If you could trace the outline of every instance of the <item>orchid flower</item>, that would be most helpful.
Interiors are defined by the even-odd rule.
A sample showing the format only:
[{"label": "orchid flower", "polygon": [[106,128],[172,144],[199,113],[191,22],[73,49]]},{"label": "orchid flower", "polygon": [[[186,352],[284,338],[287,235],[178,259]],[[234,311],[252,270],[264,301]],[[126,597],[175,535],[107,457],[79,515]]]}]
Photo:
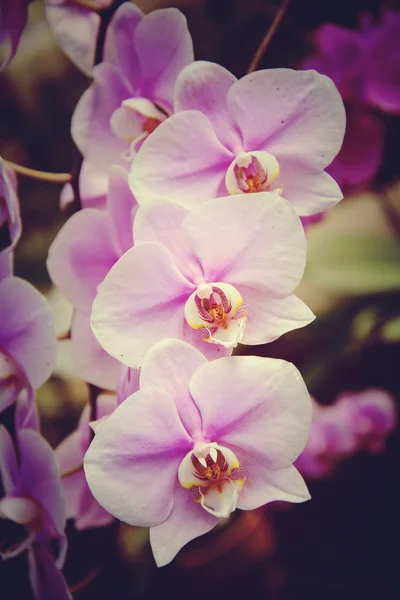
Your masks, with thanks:
[{"label": "orchid flower", "polygon": [[304,450],[296,462],[296,466],[306,478],[319,478],[328,476],[341,461],[363,450],[377,454],[384,450],[387,438],[395,430],[397,423],[397,411],[395,401],[385,390],[371,388],[358,392],[344,392],[330,405],[322,405],[313,400],[312,407],[313,416],[310,437]]},{"label": "orchid flower", "polygon": [[0,425],[0,474],[4,494],[0,497],[0,556],[3,560],[12,558],[27,550],[31,583],[36,600],[55,598],[62,600],[70,598],[63,578],[59,570],[62,566],[65,558],[66,542],[64,531],[66,520],[58,470],[53,452],[45,440],[33,429],[20,429],[17,437],[18,455],[7,429]]},{"label": "orchid flower", "polygon": [[133,3],[124,3],[116,12],[108,28],[105,44],[103,62],[93,69],[93,83],[79,101],[72,119],[72,137],[85,158],[104,171],[113,163],[120,164],[128,169],[131,161],[131,152],[173,111],[173,93],[175,81],[181,69],[193,60],[192,42],[183,14],[175,8],[156,10],[145,16]]},{"label": "orchid flower", "polygon": [[189,212],[177,204],[163,203],[140,208],[135,218],[134,229],[135,246],[126,252],[111,269],[99,287],[92,309],[91,323],[94,334],[105,350],[127,366],[139,369],[144,356],[153,344],[167,337],[183,339],[195,345],[210,359],[230,353],[239,342],[252,345],[269,342],[286,332],[307,325],[314,317],[310,310],[292,293],[302,277],[305,264],[306,243],[302,225],[290,204],[276,194],[264,192],[249,197],[245,194],[213,200]]},{"label": "orchid flower", "polygon": [[281,194],[292,203],[299,215],[305,216],[320,212],[336,204],[343,197],[335,181],[324,171],[339,151],[344,136],[345,120],[343,104],[340,95],[331,80],[312,71],[295,71],[288,69],[276,69],[257,71],[238,80],[228,71],[219,65],[198,60],[183,69],[176,82],[174,103],[176,114],[161,125],[143,145],[133,162],[130,183],[140,205],[155,198],[178,202],[189,208],[214,197],[264,191]]},{"label": "orchid flower", "polygon": [[133,245],[133,221],[137,206],[128,185],[126,173],[121,167],[115,166],[110,171],[109,190],[105,210],[90,208],[84,209],[73,215],[61,230],[50,248],[47,264],[50,275],[54,283],[72,304],[75,310],[71,326],[71,336],[74,362],[78,373],[83,379],[102,388],[115,389],[120,373],[120,365],[106,353],[97,342],[90,328],[89,319],[92,303],[96,295],[98,286],[121,255]]},{"label": "orchid flower", "polygon": [[107,511],[128,524],[150,527],[150,540],[157,565],[162,566],[170,562],[181,548],[192,539],[210,531],[221,519],[226,518],[237,508],[251,510],[275,500],[302,502],[309,498],[308,491],[300,475],[292,464],[304,446],[308,436],[311,416],[310,398],[302,378],[294,366],[281,360],[255,357],[227,357],[210,362],[195,348],[179,340],[165,340],[154,346],[146,356],[140,376],[140,390],[126,399],[99,428],[85,456],[85,472],[92,493]]}]

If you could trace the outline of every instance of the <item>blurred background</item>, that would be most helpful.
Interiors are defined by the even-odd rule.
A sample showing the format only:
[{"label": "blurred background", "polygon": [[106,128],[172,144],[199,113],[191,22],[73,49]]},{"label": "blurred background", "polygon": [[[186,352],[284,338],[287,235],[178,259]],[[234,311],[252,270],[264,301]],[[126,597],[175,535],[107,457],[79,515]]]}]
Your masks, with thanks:
[{"label": "blurred background", "polygon": [[[225,599],[317,600],[398,597],[400,586],[398,541],[400,537],[400,435],[397,429],[376,453],[365,449],[330,465],[327,475],[307,479],[313,500],[302,505],[270,505],[262,510],[237,514],[230,523],[189,544],[172,564],[157,571],[148,546],[148,531],[115,524],[108,527],[77,532],[72,521],[67,525],[70,544],[65,573],[75,600],[123,600],[160,598]],[[307,328],[289,333],[276,342],[250,351],[260,355],[278,357],[294,362],[303,375],[313,397],[322,405],[331,405],[339,395],[381,387],[398,402],[400,395],[400,115],[368,107],[370,118],[380,120],[382,151],[369,181],[344,181],[345,199],[323,219],[307,226],[309,253],[306,274],[297,293],[312,309],[318,318]],[[0,155],[13,162],[43,171],[70,172],[80,159],[70,136],[70,120],[77,102],[90,81],[59,51],[45,17],[44,2],[36,1],[30,5],[29,20],[16,56],[0,77]],[[239,77],[245,74],[255,50],[268,29],[280,4],[277,0],[137,0],[144,12],[173,5],[184,11],[193,38],[196,58],[220,63]],[[45,264],[49,245],[74,209],[59,210],[60,185],[19,177],[19,193],[24,231],[16,250],[15,274],[29,280],[48,296],[60,334],[68,330],[71,310],[66,301],[51,287]],[[317,52],[314,32],[327,22],[355,29],[366,12],[379,22],[383,9],[399,10],[397,3],[368,0],[292,0],[261,62],[260,68],[288,67],[299,68]],[[74,375],[68,341],[61,341],[56,374],[37,392],[43,433],[53,447],[75,428],[83,406],[87,401],[87,386]],[[24,557],[0,565],[1,599],[30,599],[29,589],[22,576]],[[400,54],[397,38],[395,47],[386,47],[386,56]],[[378,143],[364,129],[363,145]],[[349,161],[358,154],[355,145],[347,150]],[[396,78],[400,93],[400,59]]]}]

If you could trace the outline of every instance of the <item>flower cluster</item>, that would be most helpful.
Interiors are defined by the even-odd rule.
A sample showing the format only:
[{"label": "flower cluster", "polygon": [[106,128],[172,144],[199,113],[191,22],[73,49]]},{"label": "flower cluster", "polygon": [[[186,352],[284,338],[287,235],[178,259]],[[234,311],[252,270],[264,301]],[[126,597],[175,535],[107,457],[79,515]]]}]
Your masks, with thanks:
[{"label": "flower cluster", "polygon": [[387,11],[383,13],[381,23],[376,23],[369,14],[364,14],[360,22],[360,28],[356,30],[348,29],[332,24],[324,24],[315,33],[315,54],[304,62],[303,68],[308,69],[312,68],[331,77],[337,86],[345,102],[347,118],[347,126],[343,146],[341,151],[328,170],[339,183],[347,188],[364,185],[372,181],[381,165],[385,146],[385,126],[382,118],[384,114],[395,115],[400,114],[400,88],[398,82],[398,74],[400,67],[400,57],[398,49],[398,39],[400,32],[400,12]]},{"label": "flower cluster", "polygon": [[66,550],[66,540],[64,532],[66,517],[58,467],[54,453],[39,432],[34,390],[47,380],[54,368],[56,352],[56,339],[54,325],[49,308],[43,296],[28,283],[12,274],[13,250],[21,232],[20,210],[16,192],[15,176],[0,158],[0,224],[4,233],[0,256],[0,319],[1,323],[0,342],[0,560],[7,560],[28,551],[30,580],[35,597],[39,600],[52,597],[69,599],[68,592],[60,570],[63,564]]},{"label": "flower cluster", "polygon": [[[350,160],[345,176],[338,172],[345,127],[344,97],[350,122],[353,113],[363,129],[366,116],[355,107],[360,98],[387,112],[399,111],[398,97],[378,66],[384,50],[380,28],[372,24],[357,33],[326,26],[319,34],[320,57],[309,62],[316,70],[273,69],[250,72],[239,80],[221,65],[194,59],[192,40],[183,13],[172,7],[145,14],[132,3],[107,0],[46,0],[46,13],[55,36],[64,51],[91,80],[72,116],[71,135],[82,157],[80,172],[63,180],[61,209],[78,204],[79,210],[68,219],[50,246],[47,264],[52,281],[74,307],[69,334],[76,373],[89,385],[90,399],[75,430],[53,452],[39,434],[34,392],[50,375],[55,363],[55,332],[44,298],[26,282],[12,276],[12,253],[22,231],[14,173],[0,161],[0,225],[2,229],[0,261],[1,332],[0,343],[0,524],[0,558],[11,558],[28,549],[32,584],[37,598],[69,596],[59,570],[65,558],[65,518],[74,519],[77,530],[108,525],[115,517],[130,525],[149,527],[151,547],[158,567],[170,563],[183,546],[230,518],[235,509],[252,510],[274,501],[303,502],[310,496],[302,476],[319,477],[329,473],[339,461],[361,449],[379,452],[397,420],[391,399],[377,390],[339,398],[331,407],[321,407],[311,399],[297,367],[280,359],[232,355],[239,344],[256,347],[313,322],[314,314],[295,293],[306,266],[307,243],[304,229],[343,198],[338,183],[359,182],[359,173]],[[22,2],[18,25],[5,23],[14,51],[27,2]],[[399,17],[387,13],[382,27],[396,28]]]},{"label": "flower cluster", "polygon": [[[175,9],[157,10],[145,16],[129,2],[116,9],[105,35],[103,60],[92,69],[92,82],[78,103],[72,121],[72,135],[84,158],[79,182],[82,210],[69,219],[49,249],[48,268],[52,279],[74,306],[71,336],[76,370],[88,383],[117,392],[117,403],[111,396],[99,396],[94,440],[90,444],[89,409],[84,411],[78,428],[56,451],[63,470],[73,469],[64,482],[68,512],[80,529],[105,524],[113,515],[130,524],[151,527],[150,539],[157,565],[168,564],[185,543],[211,529],[222,519],[227,519],[236,507],[249,510],[275,500],[302,502],[310,496],[293,463],[307,442],[312,404],[296,367],[281,360],[230,356],[239,343],[257,346],[313,321],[313,313],[294,293],[306,265],[306,240],[301,220],[329,208],[341,199],[340,188],[325,170],[340,149],[344,131],[343,101],[331,80],[313,71],[303,72],[281,69],[252,73],[239,80],[220,65],[193,60],[192,42],[183,15]],[[74,469],[83,456],[88,489],[82,473]],[[63,206],[73,199],[70,187],[63,190]]]}]

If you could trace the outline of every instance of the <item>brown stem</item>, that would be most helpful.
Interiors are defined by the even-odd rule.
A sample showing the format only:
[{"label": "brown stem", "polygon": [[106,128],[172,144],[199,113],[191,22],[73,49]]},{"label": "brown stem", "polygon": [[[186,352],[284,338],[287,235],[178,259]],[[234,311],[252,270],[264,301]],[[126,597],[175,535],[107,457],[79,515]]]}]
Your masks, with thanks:
[{"label": "brown stem", "polygon": [[101,572],[103,567],[97,566],[87,575],[81,580],[72,586],[69,587],[69,592],[72,594],[83,589],[89,585]]},{"label": "brown stem", "polygon": [[67,469],[66,469],[60,473],[60,477],[63,478],[68,477],[76,473],[80,472],[83,468],[83,462],[80,463],[75,465],[74,465],[71,467]]},{"label": "brown stem", "polygon": [[109,8],[109,6],[99,6],[98,2],[95,1],[97,0],[74,0],[75,4],[77,4],[82,7],[95,12],[100,12]]},{"label": "brown stem", "polygon": [[282,0],[281,6],[277,12],[271,25],[266,34],[260,43],[253,57],[247,72],[249,74],[253,72],[257,69],[261,59],[265,51],[273,36],[284,16],[289,4],[289,0]]},{"label": "brown stem", "polygon": [[5,160],[5,164],[18,174],[30,177],[36,179],[49,182],[56,183],[64,184],[70,182],[72,178],[71,174],[67,173],[56,173],[41,171],[33,169]]}]

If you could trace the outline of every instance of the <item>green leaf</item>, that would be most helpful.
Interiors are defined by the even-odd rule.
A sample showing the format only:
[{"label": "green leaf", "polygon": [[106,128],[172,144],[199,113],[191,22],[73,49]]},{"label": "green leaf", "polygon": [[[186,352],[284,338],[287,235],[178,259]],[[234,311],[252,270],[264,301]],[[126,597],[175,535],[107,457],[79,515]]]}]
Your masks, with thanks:
[{"label": "green leaf", "polygon": [[400,243],[398,239],[366,235],[358,235],[343,237],[336,234],[322,237],[322,236],[310,244],[306,278],[318,285],[337,293],[344,295],[363,295],[396,290],[400,289]]}]

